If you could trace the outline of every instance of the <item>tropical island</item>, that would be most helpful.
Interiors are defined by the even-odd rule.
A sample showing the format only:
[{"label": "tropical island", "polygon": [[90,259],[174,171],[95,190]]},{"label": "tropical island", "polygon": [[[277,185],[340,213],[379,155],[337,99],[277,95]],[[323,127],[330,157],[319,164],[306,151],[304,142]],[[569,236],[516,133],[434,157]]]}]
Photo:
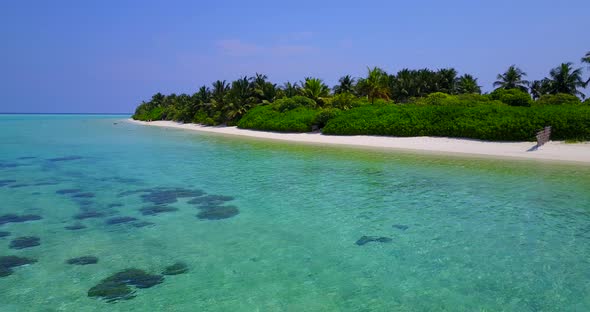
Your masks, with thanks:
[{"label": "tropical island", "polygon": [[[320,132],[325,135],[361,135],[403,137],[440,137],[502,142],[521,142],[534,141],[536,132],[547,126],[552,126],[551,139],[568,143],[590,141],[590,99],[586,99],[582,89],[588,86],[590,80],[583,77],[584,68],[567,61],[550,70],[548,77],[528,82],[526,73],[515,65],[498,75],[492,92],[483,94],[476,77],[468,74],[459,75],[453,67],[436,70],[424,69],[416,70],[404,69],[394,74],[389,74],[379,67],[369,68],[366,77],[354,78],[349,75],[340,78],[338,85],[331,88],[320,79],[309,77],[298,83],[287,82],[280,86],[269,81],[267,76],[258,73],[252,77],[243,77],[230,83],[217,79],[210,88],[204,85],[195,94],[155,94],[149,101],[141,103],[132,118],[141,121],[154,121],[163,120],[199,124],[205,126],[235,126],[239,129],[292,133]],[[580,60],[585,64],[590,64],[590,51]]]}]

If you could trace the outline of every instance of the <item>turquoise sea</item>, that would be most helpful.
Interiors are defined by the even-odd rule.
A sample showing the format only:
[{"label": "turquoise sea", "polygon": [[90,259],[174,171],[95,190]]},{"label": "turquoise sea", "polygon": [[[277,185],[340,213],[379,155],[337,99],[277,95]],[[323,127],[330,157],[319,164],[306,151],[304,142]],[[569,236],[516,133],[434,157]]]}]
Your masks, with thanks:
[{"label": "turquoise sea", "polygon": [[[491,160],[278,143],[138,125],[126,122],[126,116],[54,115],[0,115],[0,233],[0,256],[16,256],[37,261],[0,270],[0,311],[469,311],[590,311],[590,166],[525,161]],[[142,270],[158,282],[140,288],[128,279],[116,285],[134,293],[115,301],[88,296],[90,290],[114,274],[130,268]],[[189,270],[183,274],[159,276],[167,267],[181,261]],[[85,265],[67,264],[69,258],[96,256],[98,263]],[[21,237],[33,238],[29,248],[18,244]]]}]

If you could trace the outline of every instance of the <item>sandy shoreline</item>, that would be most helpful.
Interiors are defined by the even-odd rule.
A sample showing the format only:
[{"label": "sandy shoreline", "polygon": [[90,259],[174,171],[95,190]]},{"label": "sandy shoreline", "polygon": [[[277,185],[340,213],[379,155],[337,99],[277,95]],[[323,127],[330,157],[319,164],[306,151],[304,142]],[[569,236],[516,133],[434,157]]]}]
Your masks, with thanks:
[{"label": "sandy shoreline", "polygon": [[581,163],[590,165],[590,142],[571,144],[551,141],[538,149],[530,151],[535,146],[535,142],[517,142],[513,143],[493,142],[486,142],[474,140],[432,137],[390,137],[368,136],[330,136],[317,133],[280,133],[259,131],[239,129],[235,127],[210,127],[193,124],[185,124],[169,121],[159,121],[145,122],[129,119],[128,121],[133,123],[152,126],[174,128],[236,136],[241,136],[264,139],[326,145],[352,146],[357,147],[412,151],[421,152],[486,157],[524,159]]}]

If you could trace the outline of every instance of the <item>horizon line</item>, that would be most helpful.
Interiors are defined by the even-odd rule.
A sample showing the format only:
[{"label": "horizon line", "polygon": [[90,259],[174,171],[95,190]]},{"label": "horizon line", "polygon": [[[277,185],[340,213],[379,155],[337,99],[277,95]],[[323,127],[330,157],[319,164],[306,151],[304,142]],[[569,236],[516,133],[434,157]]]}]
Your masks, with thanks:
[{"label": "horizon line", "polygon": [[94,112],[90,113],[82,112],[78,112],[74,113],[70,112],[52,112],[54,113],[48,112],[0,112],[0,115],[133,115],[133,113],[98,113]]}]

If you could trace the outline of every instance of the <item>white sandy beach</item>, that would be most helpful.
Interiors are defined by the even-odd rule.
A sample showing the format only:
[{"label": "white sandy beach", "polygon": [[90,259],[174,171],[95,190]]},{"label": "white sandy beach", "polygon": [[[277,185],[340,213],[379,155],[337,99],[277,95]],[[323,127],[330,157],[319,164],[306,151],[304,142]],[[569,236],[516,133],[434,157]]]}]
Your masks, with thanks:
[{"label": "white sandy beach", "polygon": [[169,121],[159,121],[145,122],[129,119],[130,122],[144,125],[182,129],[213,133],[225,135],[250,137],[254,138],[324,145],[334,145],[384,149],[413,151],[429,153],[454,154],[469,156],[510,158],[568,162],[574,162],[590,164],[590,142],[569,144],[559,141],[551,141],[536,150],[531,150],[536,144],[532,142],[488,142],[465,139],[430,137],[391,137],[369,136],[330,136],[317,133],[279,133],[239,129],[235,127],[211,127],[194,124],[185,124]]}]

